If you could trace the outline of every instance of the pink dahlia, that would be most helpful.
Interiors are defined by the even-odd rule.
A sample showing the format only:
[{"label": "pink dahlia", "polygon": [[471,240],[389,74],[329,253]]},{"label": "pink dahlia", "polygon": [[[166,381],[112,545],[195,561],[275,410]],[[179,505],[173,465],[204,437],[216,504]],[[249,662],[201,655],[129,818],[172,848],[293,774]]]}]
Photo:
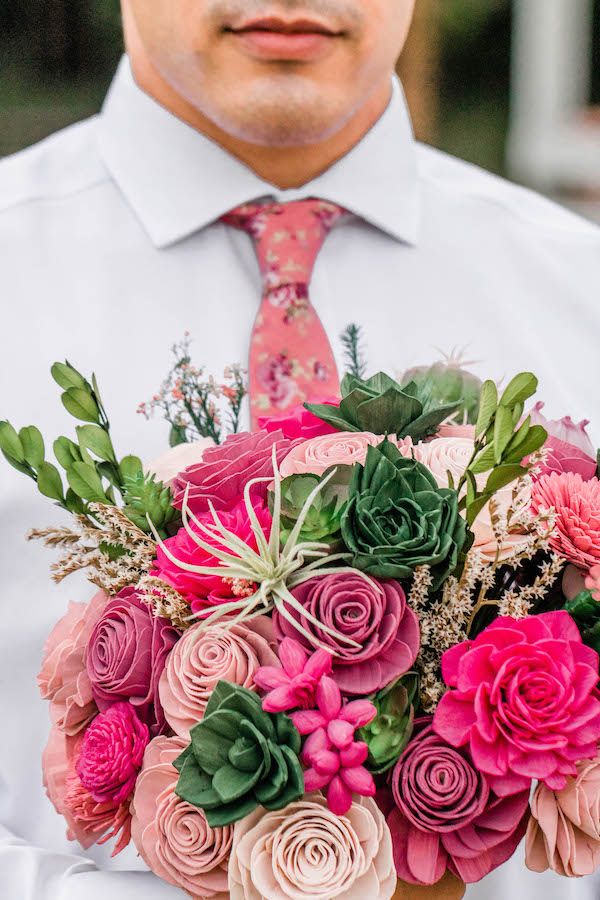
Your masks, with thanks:
[{"label": "pink dahlia", "polygon": [[[333,677],[345,694],[363,695],[377,691],[409,670],[415,661],[419,648],[420,638],[418,620],[415,614],[407,605],[404,591],[398,582],[364,578],[360,573],[349,572],[316,577],[304,582],[292,592],[299,604],[318,622],[326,625],[341,637],[330,634],[293,609],[289,612],[306,633],[314,636],[314,644],[279,613],[275,612],[273,618],[277,638],[293,637],[307,649],[314,649],[315,644],[322,643],[333,655]],[[355,642],[353,646],[344,638]]]},{"label": "pink dahlia", "polygon": [[[169,559],[162,547],[158,546],[155,566],[151,574],[160,578],[174,587],[189,603],[193,612],[200,613],[224,602],[235,600],[238,596],[232,583],[218,576],[209,576],[183,570]],[[175,535],[164,542],[171,554],[179,561],[196,566],[216,567],[220,565],[219,559],[199,546],[183,527]],[[255,551],[257,546],[245,503],[241,500],[229,510],[219,512],[219,518],[223,525]],[[271,517],[265,502],[255,501],[254,508],[257,518],[264,533],[268,538],[271,528]],[[192,520],[189,527],[195,532],[199,534],[206,543],[223,550],[219,541],[208,536],[199,530]],[[201,524],[214,525],[213,515],[209,512],[199,514],[198,520]]]},{"label": "pink dahlia", "polygon": [[534,778],[553,790],[562,790],[569,775],[576,775],[576,762],[595,756],[600,735],[600,703],[596,691],[599,675],[598,653],[583,644],[577,626],[566,611],[556,611],[518,620],[501,616],[473,640],[466,641],[446,651],[442,658],[442,674],[450,690],[442,697],[434,716],[434,730],[454,747],[468,746],[475,766],[486,775],[491,787],[499,797],[527,789]]},{"label": "pink dahlia", "polygon": [[392,835],[394,858],[398,877],[406,882],[429,885],[438,882],[448,870],[468,884],[478,881],[511,857],[525,832],[529,809],[529,791],[525,790],[507,797],[498,797],[474,764],[468,752],[451,747],[427,725],[409,744],[393,770],[391,781],[395,806],[386,819]]},{"label": "pink dahlia", "polygon": [[119,804],[125,801],[132,793],[149,739],[149,729],[138,717],[130,703],[121,702],[115,704],[95,718],[84,734],[76,767],[81,783],[98,803],[107,802]]},{"label": "pink dahlia", "polygon": [[302,748],[301,760],[308,767],[304,774],[306,792],[324,789],[329,809],[339,816],[345,815],[351,807],[353,794],[372,797],[376,792],[376,786],[372,776],[363,765],[368,755],[368,748],[365,742],[355,740],[355,730],[371,722],[376,714],[376,707],[368,700],[356,700],[343,704],[339,688],[332,678],[323,676],[316,689],[316,709],[292,713],[291,718],[301,735],[309,735]]},{"label": "pink dahlia", "polygon": [[580,475],[585,481],[595,477],[597,467],[596,452],[586,430],[589,421],[585,420],[575,424],[569,415],[559,420],[549,420],[543,415],[542,410],[544,406],[543,402],[538,402],[530,413],[532,424],[541,424],[548,433],[548,438],[544,446],[547,454],[542,474],[572,472]]},{"label": "pink dahlia", "polygon": [[254,495],[266,500],[269,481],[273,474],[272,455],[275,446],[278,465],[297,442],[289,440],[281,431],[271,432],[258,431],[249,433],[240,433],[229,436],[222,445],[209,448],[204,451],[202,461],[184,470],[173,480],[172,487],[176,507],[181,508],[186,489],[189,485],[188,502],[191,510],[196,515],[209,511],[209,500],[217,510],[229,510],[243,498],[245,485],[251,480],[265,477],[265,482],[256,486]]},{"label": "pink dahlia", "polygon": [[[300,438],[304,440],[323,435],[335,433],[335,429],[309,411],[303,404],[299,404],[280,416],[266,417],[259,418],[259,427],[270,433],[280,430],[286,439],[294,440]],[[339,406],[339,398],[328,398],[322,399],[314,399],[314,403]]]},{"label": "pink dahlia", "polygon": [[585,481],[581,475],[570,472],[560,474],[554,473],[542,476],[533,486],[532,495],[532,510],[536,513],[542,510],[554,509],[555,515],[555,529],[550,541],[552,548],[560,555],[579,568],[587,570],[600,562],[600,481],[595,477]]},{"label": "pink dahlia", "polygon": [[316,701],[316,690],[322,677],[330,674],[332,666],[332,658],[330,653],[321,649],[309,655],[299,642],[291,638],[284,638],[279,647],[280,666],[262,666],[254,674],[254,682],[260,688],[269,692],[262,702],[263,709],[270,713],[284,712],[296,708],[308,709],[314,706]]}]

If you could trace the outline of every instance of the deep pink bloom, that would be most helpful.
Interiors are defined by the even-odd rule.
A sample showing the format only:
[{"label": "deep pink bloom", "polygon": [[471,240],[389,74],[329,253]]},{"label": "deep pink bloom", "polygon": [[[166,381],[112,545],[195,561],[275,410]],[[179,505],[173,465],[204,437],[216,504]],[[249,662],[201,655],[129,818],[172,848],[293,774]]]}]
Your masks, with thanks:
[{"label": "deep pink bloom", "polygon": [[450,690],[442,697],[434,716],[434,730],[454,747],[468,746],[475,766],[486,775],[493,790],[501,797],[528,788],[534,778],[553,790],[562,790],[569,775],[576,775],[576,762],[595,756],[600,735],[600,702],[595,691],[598,680],[598,653],[583,644],[577,626],[566,611],[555,611],[519,620],[510,617],[500,617],[474,639],[452,647],[442,656],[442,674]]},{"label": "deep pink bloom", "polygon": [[[259,418],[259,427],[270,433],[279,430],[287,438],[293,440],[300,438],[306,440],[326,434],[334,433],[336,429],[329,425],[305,408],[304,403],[290,409],[280,416]],[[329,404],[333,406],[339,406],[339,398],[326,398],[311,401],[318,404]]]},{"label": "deep pink bloom", "polygon": [[103,712],[116,702],[130,701],[142,719],[148,724],[152,735],[159,733],[166,725],[158,691],[159,681],[169,652],[181,635],[168,619],[155,616],[148,604],[142,601],[133,587],[124,589],[107,604],[89,639],[86,656],[87,670],[94,698],[99,709]]},{"label": "deep pink bloom", "polygon": [[138,717],[130,703],[122,702],[115,704],[95,718],[84,733],[76,768],[77,773],[84,788],[88,790],[94,800],[100,803],[109,802],[117,805],[123,802],[132,794],[138,773],[141,767],[146,746],[149,740],[149,729]]},{"label": "deep pink bloom", "polygon": [[585,582],[585,587],[592,592],[594,599],[600,602],[600,564],[591,568]]},{"label": "deep pink bloom", "polygon": [[579,568],[587,570],[600,562],[600,481],[595,477],[586,481],[578,474],[567,472],[561,474],[553,473],[543,476],[533,484],[531,506],[534,513],[544,510],[553,509],[555,514],[555,528],[550,540],[551,547],[560,555]]},{"label": "deep pink bloom", "polygon": [[[194,613],[200,613],[222,603],[236,599],[232,584],[217,576],[209,576],[186,571],[178,566],[169,559],[162,547],[157,546],[157,555],[152,574],[173,586],[188,601]],[[183,526],[173,537],[167,539],[164,544],[176,559],[190,565],[215,567],[221,565],[217,558],[197,545]],[[257,546],[245,503],[241,500],[229,511],[221,511],[217,514],[222,524],[255,551]],[[257,500],[253,504],[259,522],[264,533],[268,537],[271,527],[271,517],[266,504]],[[207,543],[219,549],[224,549],[219,541],[208,536],[191,521],[189,527]],[[199,522],[210,526],[215,524],[212,516],[209,512],[198,515]]]},{"label": "deep pink bloom", "polygon": [[269,478],[273,477],[272,452],[275,446],[278,465],[297,442],[291,441],[280,431],[272,432],[259,431],[230,435],[223,444],[205,450],[201,462],[186,469],[175,478],[172,484],[175,506],[182,507],[185,490],[189,484],[188,505],[195,515],[209,511],[209,500],[217,510],[229,510],[242,499],[246,483],[256,478],[266,478],[265,482],[254,487],[253,495],[266,500],[269,483]]},{"label": "deep pink bloom", "polygon": [[394,859],[398,877],[406,882],[429,885],[439,881],[448,869],[467,884],[478,881],[507,860],[514,852],[525,832],[529,810],[529,791],[525,790],[507,797],[498,797],[474,764],[468,752],[451,747],[428,725],[411,741],[393,770],[391,782],[395,807],[386,818],[392,835]]},{"label": "deep pink bloom", "polygon": [[314,706],[316,701],[316,689],[322,677],[331,673],[332,665],[332,656],[325,650],[321,649],[309,655],[299,642],[291,638],[285,638],[280,645],[278,650],[281,666],[263,666],[254,673],[254,682],[258,687],[269,692],[262,702],[263,709],[270,713],[284,712],[296,708],[308,709]]},{"label": "deep pink bloom", "polygon": [[303,746],[301,760],[308,767],[304,774],[306,791],[325,790],[328,806],[337,815],[343,816],[350,809],[353,793],[365,796],[375,796],[376,787],[372,776],[364,766],[369,751],[366,743],[354,739],[356,729],[369,723],[376,715],[376,707],[369,700],[355,700],[343,705],[339,687],[331,677],[323,676],[316,689],[316,709],[291,713],[291,718],[301,735],[309,735]]},{"label": "deep pink bloom", "polygon": [[[342,639],[332,636],[293,610],[289,611],[307,633],[313,635],[333,653],[333,677],[345,694],[364,695],[378,690],[408,671],[416,659],[420,640],[418,620],[414,612],[407,606],[404,591],[398,582],[363,578],[360,573],[349,572],[315,577],[303,583],[292,591],[296,599],[316,620],[359,645],[352,646]],[[273,618],[277,638],[293,637],[309,650],[314,646],[286,619],[275,611]]]},{"label": "deep pink bloom", "polygon": [[585,481],[595,476],[597,467],[596,451],[586,431],[589,420],[583,420],[579,423],[574,423],[570,416],[566,416],[559,420],[548,420],[541,412],[544,406],[543,402],[538,402],[530,413],[532,424],[541,424],[548,433],[548,438],[544,446],[547,456],[542,470],[542,474],[569,472],[578,473]]}]

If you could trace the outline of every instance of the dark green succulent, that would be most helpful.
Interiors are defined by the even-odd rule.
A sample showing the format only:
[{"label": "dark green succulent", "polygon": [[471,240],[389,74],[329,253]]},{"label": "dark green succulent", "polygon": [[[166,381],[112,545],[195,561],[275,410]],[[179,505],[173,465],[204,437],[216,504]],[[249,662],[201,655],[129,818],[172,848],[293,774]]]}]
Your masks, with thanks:
[{"label": "dark green succulent", "polygon": [[[324,542],[332,547],[341,540],[341,516],[346,502],[347,486],[351,476],[351,467],[337,467],[335,475],[314,498],[299,535],[299,542]],[[329,474],[330,470],[321,476],[310,474],[291,475],[281,482],[282,498],[281,523],[281,542],[285,545],[310,494]]]},{"label": "dark green succulent", "polygon": [[353,555],[353,565],[366,573],[384,578],[408,579],[418,566],[430,566],[433,591],[440,587],[445,578],[457,567],[460,552],[467,539],[467,524],[459,513],[457,492],[448,488],[439,488],[433,476],[427,468],[415,459],[403,457],[395,445],[386,440],[376,447],[369,447],[364,466],[355,465],[349,488],[349,499],[342,516],[342,534],[345,545]]},{"label": "dark green succulent", "polygon": [[358,432],[366,431],[378,434],[396,435],[400,438],[411,437],[415,442],[436,434],[440,424],[449,416],[457,411],[459,403],[442,404],[412,381],[403,386],[381,371],[367,380],[348,374],[344,377],[341,387],[342,398],[339,407],[323,404],[304,404],[312,413],[335,428],[344,431]]},{"label": "dark green succulent", "polygon": [[278,810],[302,796],[304,789],[303,771],[298,758],[302,740],[290,718],[282,713],[270,714],[263,711],[259,697],[249,689],[221,680],[212,692],[202,721],[191,729],[191,743],[173,763],[180,773],[175,791],[182,799],[204,810],[209,826],[214,827],[228,825],[244,817],[261,804],[268,810]]},{"label": "dark green succulent", "polygon": [[483,383],[479,378],[462,367],[460,358],[451,357],[447,360],[437,362],[432,365],[412,368],[403,373],[401,381],[402,386],[414,383],[418,386],[422,398],[428,406],[443,406],[447,404],[457,404],[456,415],[460,422],[476,423],[479,411],[480,396]]},{"label": "dark green succulent", "polygon": [[600,604],[589,590],[584,590],[571,600],[566,602],[565,608],[574,620],[581,634],[582,641],[600,654]]},{"label": "dark green succulent", "polygon": [[409,673],[379,692],[371,699],[377,709],[377,715],[369,724],[359,729],[358,738],[368,745],[369,753],[366,763],[367,768],[374,774],[382,774],[391,768],[400,757],[412,735],[414,719],[414,705],[418,690],[418,676],[414,673]]}]

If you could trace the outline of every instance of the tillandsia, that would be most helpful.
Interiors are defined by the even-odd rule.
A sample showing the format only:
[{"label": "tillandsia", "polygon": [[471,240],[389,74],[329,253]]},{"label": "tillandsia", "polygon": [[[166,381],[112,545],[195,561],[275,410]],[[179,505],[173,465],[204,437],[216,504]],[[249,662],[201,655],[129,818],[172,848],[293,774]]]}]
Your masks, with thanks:
[{"label": "tillandsia", "polygon": [[404,371],[400,379],[401,386],[414,383],[418,386],[423,396],[428,398],[428,405],[458,404],[454,416],[458,422],[475,424],[479,413],[480,396],[483,382],[465,367],[473,364],[464,360],[462,352],[456,349],[432,365],[415,367]]}]

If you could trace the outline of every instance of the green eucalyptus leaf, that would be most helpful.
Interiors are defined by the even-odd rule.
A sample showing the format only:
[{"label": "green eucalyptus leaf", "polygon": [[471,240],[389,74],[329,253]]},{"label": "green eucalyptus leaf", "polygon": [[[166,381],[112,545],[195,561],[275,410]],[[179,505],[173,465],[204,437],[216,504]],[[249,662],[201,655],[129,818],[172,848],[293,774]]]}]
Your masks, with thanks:
[{"label": "green eucalyptus leaf", "polygon": [[476,438],[487,431],[492,421],[497,408],[498,398],[498,393],[496,385],[492,380],[486,380],[482,387],[480,397],[480,404],[479,413],[475,429],[475,436]]},{"label": "green eucalyptus leaf", "polygon": [[25,452],[20,438],[13,426],[7,421],[0,421],[0,448],[6,457],[11,459],[18,463],[25,463]]},{"label": "green eucalyptus leaf", "polygon": [[510,382],[502,394],[500,401],[500,405],[506,408],[512,408],[518,404],[522,404],[532,396],[534,395],[538,387],[538,380],[534,374],[529,372],[524,372],[515,376]]},{"label": "green eucalyptus leaf", "polygon": [[503,460],[506,463],[513,463],[520,462],[527,457],[539,450],[545,443],[548,436],[546,430],[540,425],[534,425],[529,428],[525,437],[522,441],[513,448],[512,443],[508,447]]},{"label": "green eucalyptus leaf", "polygon": [[71,387],[61,395],[61,400],[65,408],[71,415],[77,419],[87,422],[97,423],[99,418],[99,410],[95,400],[86,389]]},{"label": "green eucalyptus leaf", "polygon": [[51,368],[51,374],[54,380],[63,390],[67,391],[71,388],[86,388],[86,383],[85,378],[67,362],[63,363],[55,362]]},{"label": "green eucalyptus leaf", "polygon": [[61,466],[65,469],[69,468],[75,461],[81,461],[82,457],[80,449],[72,440],[64,436],[61,436],[54,441],[53,446],[54,455]]},{"label": "green eucalyptus leaf", "polygon": [[503,406],[499,406],[496,413],[494,428],[494,445],[495,459],[496,463],[500,463],[505,450],[511,439],[513,432],[513,424],[511,412],[509,409]]},{"label": "green eucalyptus leaf", "polygon": [[32,425],[21,428],[19,435],[26,462],[37,470],[44,461],[45,453],[44,441],[41,433],[37,427]]},{"label": "green eucalyptus leaf", "polygon": [[486,494],[483,494],[467,506],[466,513],[468,526],[471,526],[475,521],[477,517],[484,508],[490,499],[490,495]]},{"label": "green eucalyptus leaf", "polygon": [[67,479],[72,490],[81,498],[90,502],[94,502],[107,503],[108,499],[105,494],[101,479],[95,467],[84,462],[75,462],[67,471]]},{"label": "green eucalyptus leaf", "polygon": [[38,488],[43,495],[52,499],[63,502],[64,498],[64,491],[61,477],[57,468],[52,464],[48,462],[42,462],[38,468],[37,473],[37,482]]},{"label": "green eucalyptus leaf", "polygon": [[469,468],[472,473],[476,475],[484,473],[491,470],[495,464],[495,454],[493,443],[486,446],[483,451],[479,454]]},{"label": "green eucalyptus leaf", "polygon": [[106,431],[100,426],[93,424],[87,424],[89,425],[77,426],[76,430],[80,445],[85,447],[102,460],[109,462],[116,462],[116,458],[110,437]]},{"label": "green eucalyptus leaf", "polygon": [[510,464],[508,465],[502,465],[494,469],[491,473],[486,483],[485,492],[488,495],[493,495],[520,477],[525,474],[526,470],[521,466],[517,464]]}]

